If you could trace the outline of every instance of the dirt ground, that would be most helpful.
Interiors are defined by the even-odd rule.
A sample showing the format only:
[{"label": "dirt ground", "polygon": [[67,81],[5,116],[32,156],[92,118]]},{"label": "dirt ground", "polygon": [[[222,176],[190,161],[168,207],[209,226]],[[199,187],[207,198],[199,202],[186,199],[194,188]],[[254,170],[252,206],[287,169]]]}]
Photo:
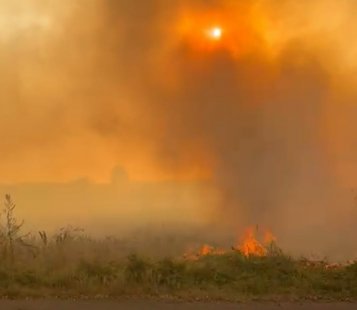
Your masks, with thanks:
[{"label": "dirt ground", "polygon": [[357,309],[357,304],[347,303],[334,303],[328,304],[316,303],[294,304],[282,304],[262,303],[240,304],[218,303],[179,303],[141,300],[133,301],[72,301],[52,300],[20,301],[12,301],[4,300],[0,302],[0,309],[3,310],[116,310],[121,309],[125,310],[154,309],[163,309],[173,310],[177,309],[194,310],[229,310],[233,309],[242,310],[279,310],[283,309],[296,310],[348,310]]}]

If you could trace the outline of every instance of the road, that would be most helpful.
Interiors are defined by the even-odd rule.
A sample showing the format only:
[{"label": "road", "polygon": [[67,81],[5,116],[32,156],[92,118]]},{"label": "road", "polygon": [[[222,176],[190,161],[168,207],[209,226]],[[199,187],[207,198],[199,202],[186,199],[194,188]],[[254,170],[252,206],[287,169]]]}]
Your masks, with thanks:
[{"label": "road", "polygon": [[3,310],[139,310],[143,309],[174,310],[178,309],[191,310],[261,310],[319,310],[353,310],[357,309],[357,304],[341,303],[320,304],[316,303],[294,304],[251,303],[247,304],[211,303],[178,303],[159,301],[151,301],[147,300],[137,301],[72,301],[50,300],[24,301],[12,301],[4,300],[0,302],[0,309]]}]

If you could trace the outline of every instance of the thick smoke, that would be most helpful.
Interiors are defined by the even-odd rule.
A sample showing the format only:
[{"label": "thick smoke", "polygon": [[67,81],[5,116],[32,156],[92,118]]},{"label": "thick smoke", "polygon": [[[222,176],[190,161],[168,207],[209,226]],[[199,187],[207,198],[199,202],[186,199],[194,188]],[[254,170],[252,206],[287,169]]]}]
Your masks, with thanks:
[{"label": "thick smoke", "polygon": [[[302,1],[253,0],[249,1],[109,0],[58,1],[44,8],[37,3],[33,10],[50,18],[18,32],[15,36],[4,32],[0,46],[1,60],[2,132],[1,147],[5,181],[62,180],[83,176],[105,181],[113,167],[121,164],[133,179],[167,179],[182,180],[203,179],[221,195],[214,217],[224,226],[238,230],[247,225],[261,224],[274,230],[284,245],[297,250],[350,251],[353,243],[352,228],[356,220],[352,189],[357,178],[355,124],[354,116],[357,111],[354,74],[356,66],[353,56],[357,49],[351,42],[356,26],[351,13],[356,6],[353,0]],[[228,25],[236,30],[227,44],[212,49],[196,46],[194,30],[181,32],[180,21],[187,16],[192,20],[208,19],[216,14],[229,18]],[[19,9],[14,6],[14,18],[21,16]],[[346,236],[342,243],[339,239],[342,233]],[[7,1],[2,1],[4,7],[10,8]],[[22,17],[28,24],[32,19]]]}]

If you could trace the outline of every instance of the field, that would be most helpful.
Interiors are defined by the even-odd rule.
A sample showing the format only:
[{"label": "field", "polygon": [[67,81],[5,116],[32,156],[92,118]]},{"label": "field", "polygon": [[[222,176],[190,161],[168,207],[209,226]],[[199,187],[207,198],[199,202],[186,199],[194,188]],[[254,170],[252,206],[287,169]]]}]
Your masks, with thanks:
[{"label": "field", "polygon": [[50,237],[43,231],[36,234],[22,234],[22,223],[17,221],[14,215],[15,206],[10,197],[6,196],[2,219],[0,251],[0,295],[5,298],[39,297],[44,298],[94,298],[99,299],[127,297],[139,298],[148,297],[190,300],[215,300],[238,301],[267,300],[285,300],[289,301],[308,300],[341,301],[357,300],[357,262],[342,265],[332,264],[322,261],[312,261],[302,258],[294,258],[287,255],[273,242],[265,250],[264,255],[247,255],[236,249],[227,250],[223,252],[211,250],[198,253],[173,257],[147,256],[133,253],[128,255],[121,240],[114,238],[93,239],[88,237],[80,230],[69,227],[61,229]]}]

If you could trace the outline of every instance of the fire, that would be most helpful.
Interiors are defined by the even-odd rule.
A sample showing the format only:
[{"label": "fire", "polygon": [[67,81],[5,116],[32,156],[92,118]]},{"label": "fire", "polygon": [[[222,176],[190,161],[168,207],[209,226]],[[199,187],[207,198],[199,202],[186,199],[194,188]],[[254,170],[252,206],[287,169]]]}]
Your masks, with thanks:
[{"label": "fire", "polygon": [[[262,242],[257,239],[258,228],[253,227],[249,227],[245,232],[244,237],[240,241],[237,246],[232,247],[232,250],[240,253],[247,257],[254,256],[260,257],[267,256],[269,251],[269,247],[277,241],[276,237],[268,230],[264,231],[263,235]],[[223,255],[229,253],[229,250],[214,247],[206,244],[201,247],[196,253],[190,251],[189,254],[185,254],[184,257],[189,260],[197,260],[202,257],[210,255]]]},{"label": "fire", "polygon": [[[267,253],[267,249],[265,245],[258,241],[255,235],[256,235],[256,229],[252,228],[248,228],[246,231],[245,236],[241,244],[238,248],[245,256],[265,256]],[[272,235],[268,235],[266,234],[264,238],[264,244],[268,244],[271,243],[267,240],[272,240]]]},{"label": "fire", "polygon": [[204,245],[200,250],[200,256],[215,255],[223,255],[227,252],[223,249],[217,248],[207,245]]},{"label": "fire", "polygon": [[197,260],[202,257],[210,255],[216,255],[214,256],[223,255],[227,253],[227,252],[225,249],[217,248],[214,247],[206,244],[207,245],[203,245],[196,253],[194,252],[190,252],[190,251],[186,254],[184,256],[185,259],[195,261],[193,260]]},{"label": "fire", "polygon": [[200,250],[200,253],[198,253],[202,256],[208,255],[214,252],[214,248],[213,247],[208,245],[204,245]]}]

